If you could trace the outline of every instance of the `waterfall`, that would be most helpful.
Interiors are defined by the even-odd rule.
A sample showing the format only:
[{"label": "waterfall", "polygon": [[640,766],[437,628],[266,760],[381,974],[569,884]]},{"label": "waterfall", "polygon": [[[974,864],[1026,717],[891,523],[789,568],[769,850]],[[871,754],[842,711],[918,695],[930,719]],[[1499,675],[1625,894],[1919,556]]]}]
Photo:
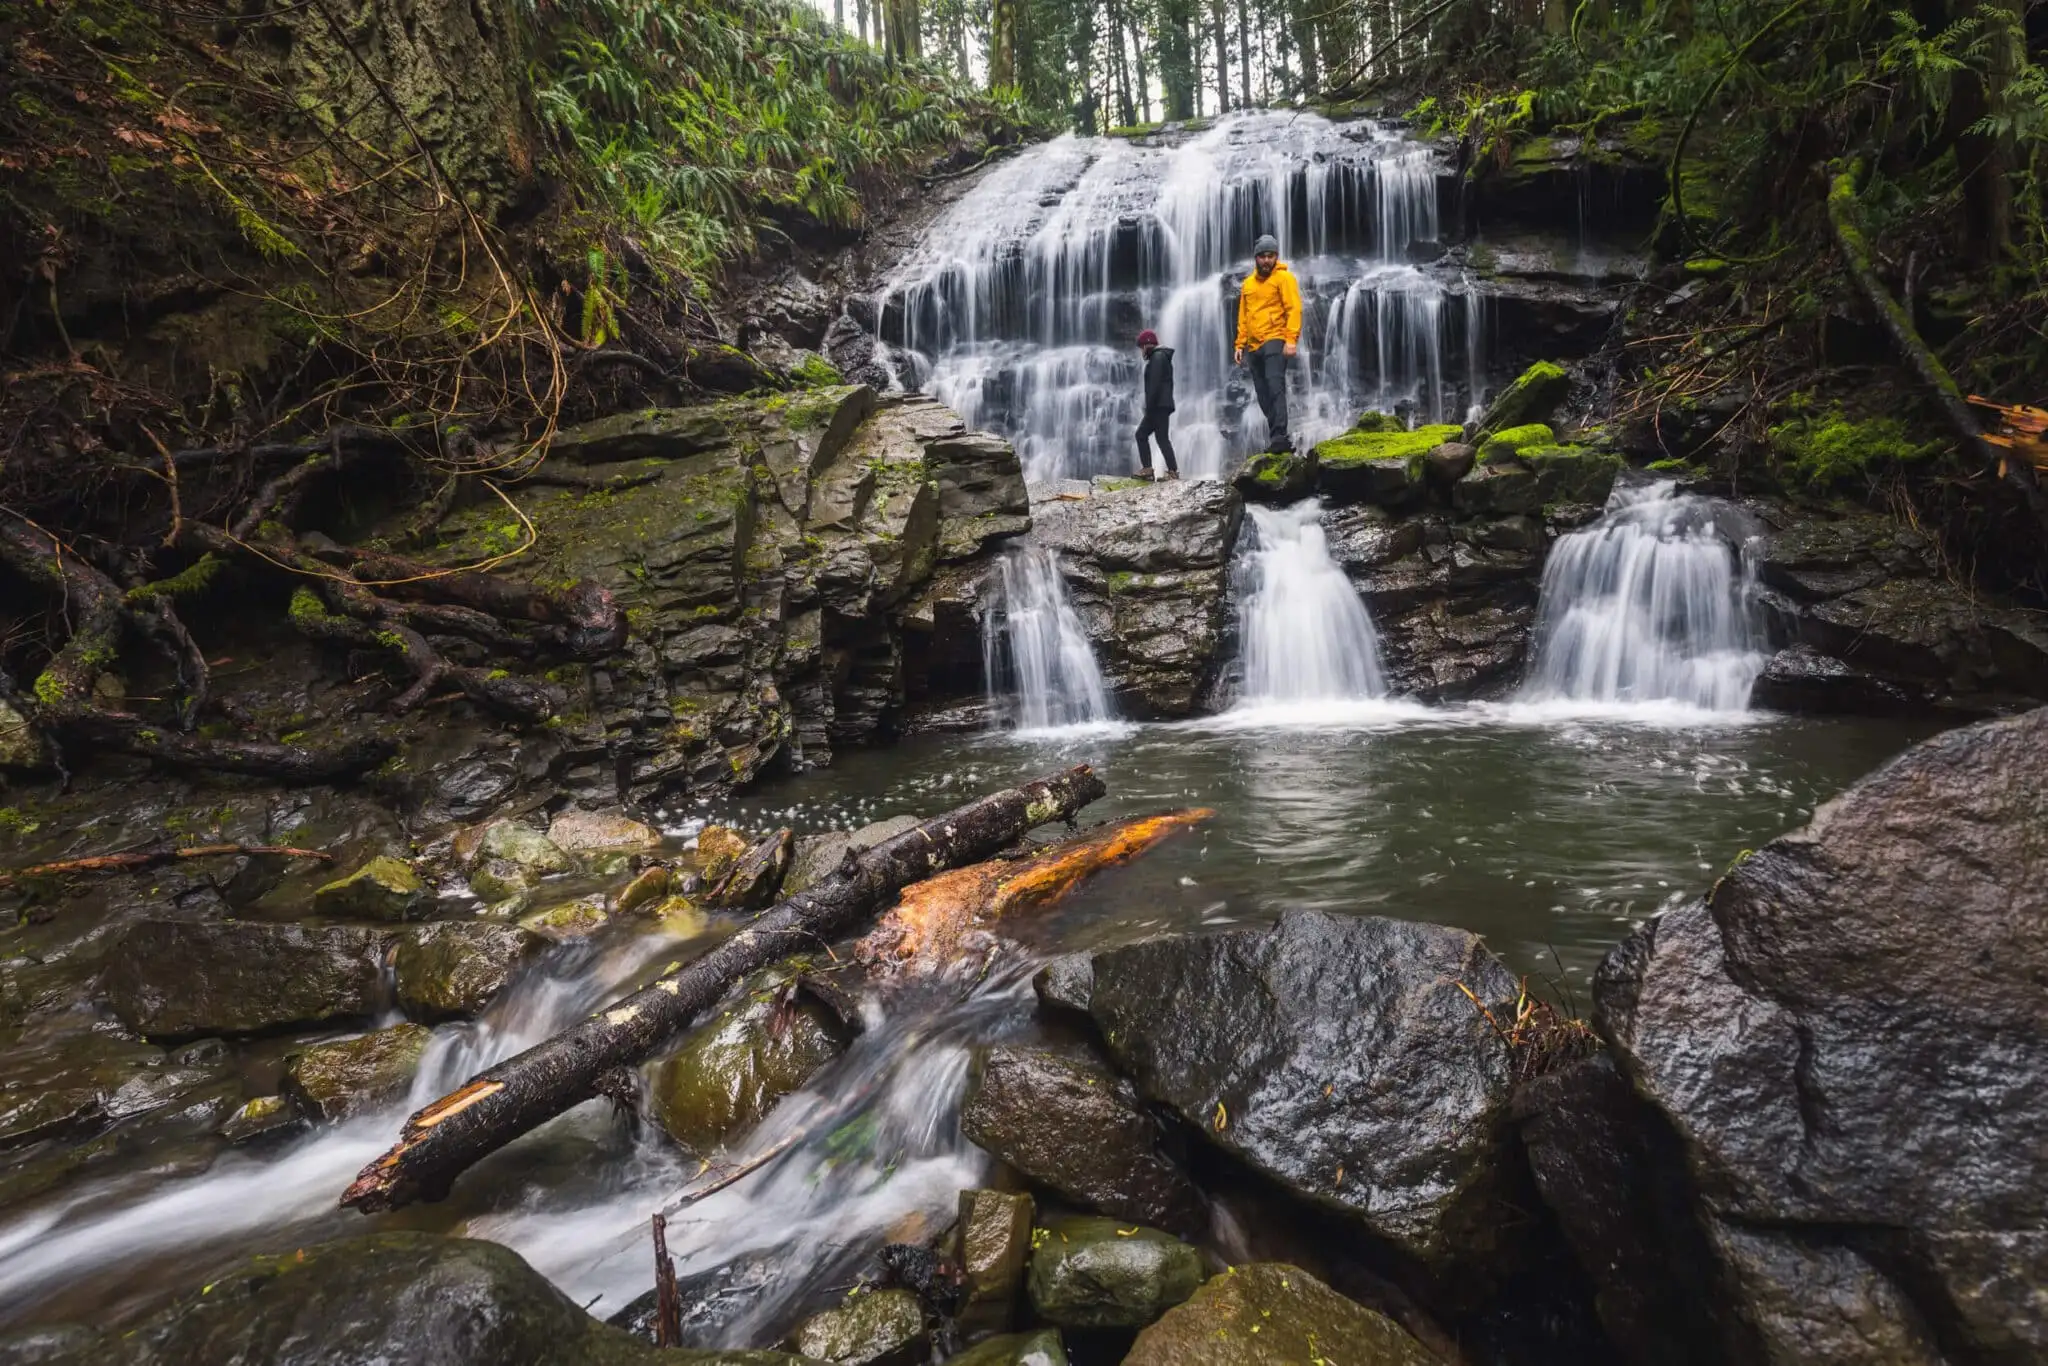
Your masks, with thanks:
[{"label": "waterfall", "polygon": [[984,666],[992,705],[1019,729],[1034,730],[1101,723],[1113,719],[1113,708],[1086,632],[1067,594],[1056,556],[1044,548],[1027,545],[1008,551],[999,562],[1000,602],[983,617]]},{"label": "waterfall", "polygon": [[1750,536],[1735,510],[1717,500],[1679,493],[1670,481],[1618,486],[1600,520],[1561,539],[1553,550],[1542,579],[1534,663],[1521,697],[1536,702],[1625,703],[1669,702],[1718,711],[1741,711],[1765,661],[1764,634],[1754,600],[1754,569],[1743,546]]},{"label": "waterfall", "polygon": [[1286,508],[1249,507],[1250,545],[1242,564],[1240,626],[1244,675],[1241,700],[1248,705],[1367,700],[1386,695],[1374,625],[1351,583],[1331,557],[1318,502],[1312,498]]},{"label": "waterfall", "polygon": [[1297,442],[1313,442],[1345,430],[1362,407],[1409,407],[1418,420],[1459,420],[1479,393],[1476,297],[1465,283],[1408,263],[1411,247],[1437,239],[1437,166],[1427,147],[1366,123],[1338,125],[1311,114],[1247,110],[1166,147],[1068,135],[1021,153],[990,172],[936,220],[886,288],[877,308],[895,374],[949,404],[972,426],[994,430],[1014,441],[1030,482],[1128,472],[1136,462],[1131,433],[1140,418],[1137,331],[1151,327],[1174,349],[1178,399],[1172,437],[1188,477],[1224,475],[1267,435],[1246,372],[1231,365],[1235,296],[1257,234],[1275,233],[1305,297],[1301,357],[1290,392]]}]

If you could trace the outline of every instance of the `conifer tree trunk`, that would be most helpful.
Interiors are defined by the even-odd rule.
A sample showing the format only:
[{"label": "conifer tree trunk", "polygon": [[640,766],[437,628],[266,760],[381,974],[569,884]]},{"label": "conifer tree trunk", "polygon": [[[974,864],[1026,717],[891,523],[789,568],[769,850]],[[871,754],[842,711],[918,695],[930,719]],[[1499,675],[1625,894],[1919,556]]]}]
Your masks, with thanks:
[{"label": "conifer tree trunk", "polygon": [[1215,72],[1219,114],[1226,112],[1231,108],[1230,65],[1226,33],[1225,0],[1211,0],[1210,15],[1215,56]]},{"label": "conifer tree trunk", "polygon": [[1148,124],[1153,121],[1150,95],[1149,76],[1145,60],[1145,48],[1135,14],[1130,23],[1130,38],[1141,117],[1140,122]]},{"label": "conifer tree trunk", "polygon": [[1240,68],[1240,81],[1243,98],[1241,107],[1250,108],[1255,104],[1251,80],[1250,33],[1248,10],[1248,0],[1237,0],[1237,10]]}]

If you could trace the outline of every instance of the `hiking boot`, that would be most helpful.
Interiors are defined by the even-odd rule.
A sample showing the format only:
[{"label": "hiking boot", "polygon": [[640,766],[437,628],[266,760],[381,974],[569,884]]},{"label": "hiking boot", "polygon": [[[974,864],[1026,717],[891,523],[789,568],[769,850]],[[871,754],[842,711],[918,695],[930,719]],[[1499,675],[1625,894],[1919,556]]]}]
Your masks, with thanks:
[{"label": "hiking boot", "polygon": [[1266,453],[1291,453],[1294,449],[1291,437],[1286,434],[1280,434],[1271,438],[1266,449]]}]

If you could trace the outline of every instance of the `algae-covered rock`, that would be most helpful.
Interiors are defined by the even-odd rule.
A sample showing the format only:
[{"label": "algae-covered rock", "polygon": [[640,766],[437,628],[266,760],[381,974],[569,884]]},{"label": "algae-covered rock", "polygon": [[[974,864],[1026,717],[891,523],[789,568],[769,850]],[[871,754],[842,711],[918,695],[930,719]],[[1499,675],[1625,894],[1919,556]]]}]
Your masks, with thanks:
[{"label": "algae-covered rock", "polygon": [[1349,430],[1356,433],[1375,434],[1402,433],[1407,431],[1407,424],[1397,415],[1368,409],[1360,415]]},{"label": "algae-covered rock", "polygon": [[419,927],[400,938],[394,963],[399,1004],[410,1017],[430,1021],[474,1016],[481,1013],[516,974],[548,942],[541,936],[523,928],[487,923],[443,922]]},{"label": "algae-covered rock", "polygon": [[706,883],[714,883],[723,879],[751,847],[746,837],[738,831],[729,827],[713,825],[702,830],[697,837],[696,854],[701,875]]},{"label": "algae-covered rock", "polygon": [[794,988],[798,967],[793,963],[764,970],[748,979],[737,1002],[685,1036],[678,1047],[653,1067],[649,1085],[655,1117],[674,1140],[693,1152],[709,1156],[750,1128],[781,1099],[801,1088],[816,1072],[842,1054],[848,1042],[838,1021],[826,1008]]},{"label": "algae-covered rock", "polygon": [[538,886],[545,877],[569,871],[575,866],[571,858],[546,835],[531,827],[512,820],[493,822],[483,834],[469,879],[471,888],[487,902],[500,903],[514,900]]},{"label": "algae-covered rock", "polygon": [[1529,423],[1503,429],[1483,438],[1478,447],[1478,459],[1481,464],[1515,457],[1526,447],[1555,446],[1556,435],[1549,426],[1541,423]]},{"label": "algae-covered rock", "polygon": [[1093,1216],[1056,1219],[1034,1231],[1034,1245],[1027,1283],[1032,1306],[1040,1318],[1062,1328],[1138,1328],[1155,1321],[1164,1311],[1186,1300],[1203,1281],[1203,1258],[1196,1248],[1160,1230]]},{"label": "algae-covered rock", "polygon": [[315,911],[332,918],[397,921],[421,918],[430,906],[427,889],[412,867],[405,861],[382,854],[347,875],[319,887],[314,894]]},{"label": "algae-covered rock", "polygon": [[964,1333],[1005,1330],[1011,1325],[1031,1246],[1034,1203],[1030,1194],[971,1188],[960,1193],[955,1255],[962,1277],[957,1321]]},{"label": "algae-covered rock", "polygon": [[644,869],[627,882],[614,899],[614,912],[621,915],[630,914],[643,908],[659,904],[669,893],[672,878],[670,870],[666,866],[657,865]]},{"label": "algae-covered rock", "polygon": [[842,1305],[809,1318],[791,1336],[788,1346],[801,1356],[842,1366],[925,1366],[930,1354],[930,1336],[924,1308],[914,1293],[905,1289],[857,1290]]},{"label": "algae-covered rock", "polygon": [[1538,443],[1520,448],[1518,458],[1536,476],[1538,495],[1544,507],[1561,503],[1605,505],[1616,479],[1627,463],[1619,453],[1575,444],[1548,444]]},{"label": "algae-covered rock", "polygon": [[1336,504],[1365,502],[1381,506],[1401,506],[1416,500],[1422,491],[1421,459],[1430,451],[1463,435],[1461,427],[1434,424],[1413,430],[1354,431],[1315,446],[1317,490]]},{"label": "algae-covered rock", "polygon": [[948,1358],[943,1366],[1068,1366],[1068,1358],[1057,1330],[1045,1329],[1028,1333],[1009,1334],[990,1339],[956,1356]]},{"label": "algae-covered rock", "polygon": [[305,1127],[305,1117],[287,1097],[280,1095],[269,1095],[246,1100],[217,1130],[221,1137],[231,1144],[238,1145],[286,1136]]},{"label": "algae-covered rock", "polygon": [[584,938],[599,931],[612,920],[613,909],[602,896],[589,895],[543,907],[520,917],[517,923],[520,928],[552,941],[560,942]]},{"label": "algae-covered rock", "polygon": [[1528,424],[1547,422],[1563,404],[1570,391],[1570,377],[1562,367],[1550,362],[1537,362],[1529,367],[1523,374],[1489,404],[1477,427],[1481,435]]},{"label": "algae-covered rock", "polygon": [[702,903],[707,906],[727,910],[760,910],[774,901],[790,862],[793,843],[791,830],[783,828],[765,837],[746,850],[717,884],[702,895]]},{"label": "algae-covered rock", "polygon": [[1030,1179],[1080,1206],[1118,1218],[1185,1231],[1201,1223],[1201,1202],[1191,1182],[1159,1149],[1159,1128],[1127,1083],[1083,1050],[1002,1045],[980,1050],[960,1116],[965,1136]]},{"label": "algae-covered rock", "polygon": [[1291,503],[1309,495],[1314,486],[1317,464],[1316,452],[1310,451],[1256,452],[1248,458],[1233,480],[1234,486],[1247,500],[1274,503]]},{"label": "algae-covered rock", "polygon": [[1292,1265],[1266,1263],[1234,1268],[1205,1282],[1187,1301],[1141,1332],[1122,1366],[1300,1366],[1313,1362],[1341,1362],[1346,1366],[1439,1366],[1438,1359],[1387,1317],[1343,1297]]},{"label": "algae-covered rock", "polygon": [[287,1057],[284,1088],[314,1115],[334,1121],[402,1098],[416,1072],[432,1035],[429,1029],[407,1021],[354,1039],[310,1047]]},{"label": "algae-covered rock", "polygon": [[547,839],[560,850],[571,855],[622,852],[630,853],[649,852],[659,847],[662,841],[660,833],[651,827],[623,815],[577,810],[562,812],[554,817],[547,832]]},{"label": "algae-covered rock", "polygon": [[137,922],[110,951],[101,983],[110,1005],[125,1025],[146,1036],[189,1037],[211,1034],[246,1034],[367,1017],[377,1008],[385,934],[354,926],[309,927],[234,920],[205,923],[154,919]]}]

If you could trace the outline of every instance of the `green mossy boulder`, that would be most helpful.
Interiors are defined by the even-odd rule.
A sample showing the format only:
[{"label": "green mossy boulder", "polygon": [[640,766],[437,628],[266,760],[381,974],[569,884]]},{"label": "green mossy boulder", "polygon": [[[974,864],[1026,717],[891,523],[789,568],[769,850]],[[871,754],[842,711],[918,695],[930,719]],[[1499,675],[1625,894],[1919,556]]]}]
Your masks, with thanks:
[{"label": "green mossy boulder", "polygon": [[1357,1366],[1437,1366],[1438,1360],[1389,1318],[1343,1297],[1291,1265],[1268,1263],[1235,1268],[1207,1281],[1184,1303],[1172,1309],[1141,1333],[1122,1366],[1300,1366],[1320,1362]]},{"label": "green mossy boulder", "polygon": [[1580,445],[1551,445],[1526,446],[1519,453],[1519,460],[1536,475],[1540,500],[1544,506],[1561,503],[1604,505],[1626,461],[1619,453]]},{"label": "green mossy boulder", "polygon": [[1079,1217],[1054,1220],[1034,1231],[1034,1247],[1027,1282],[1031,1304],[1040,1318],[1061,1328],[1140,1328],[1192,1295],[1205,1277],[1199,1250],[1163,1231],[1102,1218]]},{"label": "green mossy boulder", "polygon": [[1423,491],[1422,458],[1437,447],[1460,438],[1463,429],[1449,425],[1434,425],[1407,431],[1351,432],[1315,446],[1315,488],[1333,503],[1370,503],[1382,506],[1398,506],[1414,501]]},{"label": "green mossy boulder", "polygon": [[368,1018],[378,1009],[381,990],[381,957],[389,936],[367,928],[352,926],[311,927],[231,920],[202,923],[154,918],[138,922],[110,950],[101,986],[113,1011],[130,1029],[154,1039],[249,1034]]},{"label": "green mossy boulder", "polygon": [[1553,446],[1557,439],[1550,426],[1541,423],[1531,423],[1505,429],[1484,438],[1477,449],[1480,464],[1514,458],[1526,447]]},{"label": "green mossy boulder", "polygon": [[1355,433],[1380,434],[1403,433],[1407,431],[1407,425],[1396,415],[1368,410],[1360,415],[1350,430]]},{"label": "green mossy boulder", "polygon": [[672,880],[671,872],[666,866],[656,865],[644,869],[628,881],[613,898],[614,914],[625,915],[659,904],[669,893]]},{"label": "green mossy boulder", "polygon": [[957,1321],[963,1334],[1000,1331],[1011,1327],[1030,1249],[1035,1205],[1030,1194],[973,1188],[960,1193],[954,1256],[963,1276]]},{"label": "green mossy boulder", "polygon": [[598,931],[612,920],[613,910],[602,896],[589,895],[546,906],[520,917],[516,926],[551,941],[560,942],[584,938]]},{"label": "green mossy boulder", "polygon": [[546,939],[524,928],[479,922],[442,922],[418,927],[400,939],[394,963],[399,1006],[412,1018],[429,1021],[473,1017],[484,1010],[526,962],[546,947]]},{"label": "green mossy boulder", "polygon": [[1477,427],[1481,436],[1528,424],[1547,422],[1563,404],[1570,391],[1570,375],[1561,367],[1551,362],[1537,362],[1529,367],[1523,374],[1489,404]]},{"label": "green mossy boulder", "polygon": [[285,1090],[313,1115],[333,1121],[400,1099],[409,1086],[431,1038],[431,1030],[408,1021],[350,1040],[317,1045],[289,1055],[285,1070]]},{"label": "green mossy boulder", "polygon": [[408,862],[385,855],[374,858],[350,874],[319,887],[314,894],[314,909],[320,915],[340,919],[402,921],[423,918],[430,908],[428,889]]},{"label": "green mossy boulder", "polygon": [[487,903],[500,904],[514,901],[536,888],[546,876],[568,872],[574,867],[573,859],[546,835],[524,824],[509,820],[493,822],[483,834],[469,878],[471,889]]},{"label": "green mossy boulder", "polygon": [[1057,1330],[1046,1329],[1034,1332],[1005,1335],[985,1341],[963,1353],[947,1359],[943,1366],[1068,1366],[1068,1358]]},{"label": "green mossy boulder", "polygon": [[905,1289],[860,1290],[850,1295],[842,1305],[809,1318],[792,1335],[787,1346],[801,1356],[842,1366],[925,1366],[930,1357],[930,1334],[924,1307],[913,1291]]},{"label": "green mossy boulder", "polygon": [[685,1036],[677,1048],[651,1068],[650,1097],[655,1118],[676,1142],[696,1154],[710,1156],[752,1127],[781,1099],[801,1088],[817,1072],[842,1054],[848,1041],[840,1024],[824,1006],[794,988],[799,959],[750,976],[736,1003]]},{"label": "green mossy boulder", "polygon": [[1234,485],[1242,496],[1251,501],[1274,503],[1291,503],[1309,495],[1314,486],[1317,461],[1315,451],[1259,452],[1249,457],[1233,480]]}]

